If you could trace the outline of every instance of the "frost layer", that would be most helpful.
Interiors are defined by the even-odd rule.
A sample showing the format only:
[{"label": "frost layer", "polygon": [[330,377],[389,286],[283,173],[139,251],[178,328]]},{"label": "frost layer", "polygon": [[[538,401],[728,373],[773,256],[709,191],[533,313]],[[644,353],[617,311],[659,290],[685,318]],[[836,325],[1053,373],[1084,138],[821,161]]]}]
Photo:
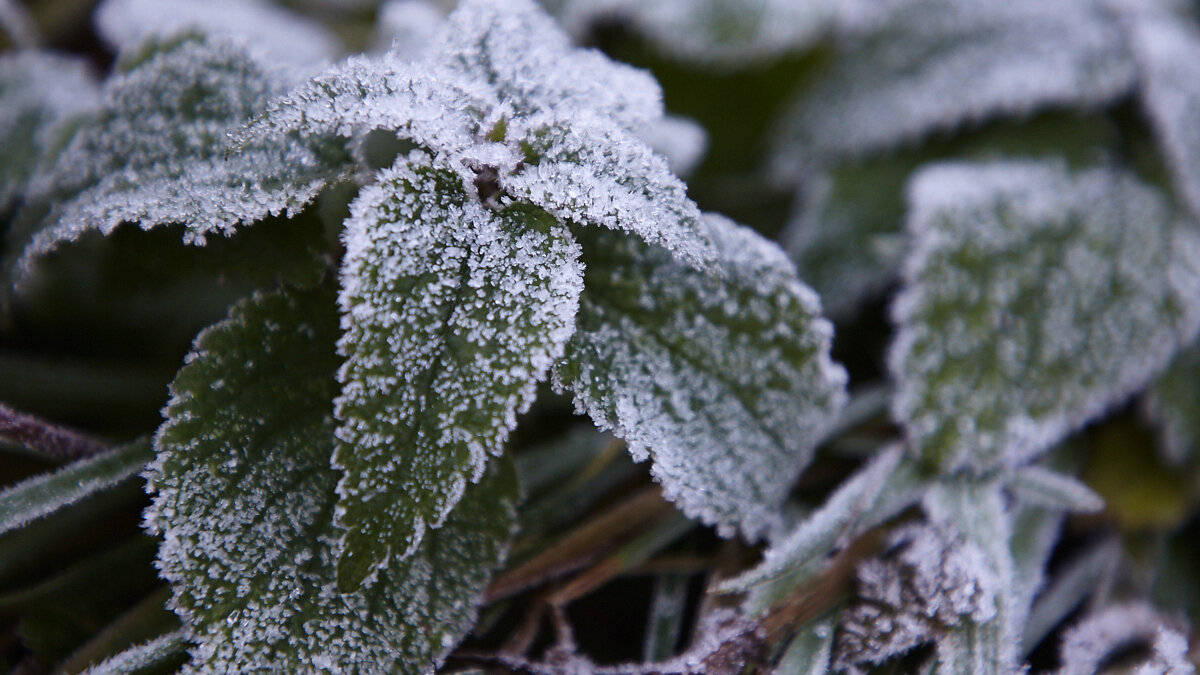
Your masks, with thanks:
[{"label": "frost layer", "polygon": [[703,221],[719,253],[720,277],[706,275],[672,259],[666,251],[602,231],[581,231],[587,269],[578,328],[555,375],[559,386],[575,394],[577,406],[627,441],[635,459],[653,458],[652,473],[663,484],[665,494],[686,512],[730,535],[737,529],[752,539],[766,534],[777,522],[779,508],[824,430],[844,402],[845,372],[828,358],[832,329],[819,315],[819,300],[798,279],[779,247],[721,217],[709,215]]},{"label": "frost layer", "polygon": [[462,505],[409,558],[390,564],[370,592],[340,593],[335,574],[342,533],[331,523],[339,473],[332,468],[337,321],[333,297],[316,293],[259,295],[233,309],[229,319],[204,332],[173,385],[166,421],[156,439],[159,456],[148,472],[155,503],[147,515],[148,525],[164,538],[157,564],[176,592],[172,603],[195,646],[188,672],[330,672],[398,670],[417,672],[431,670],[473,624],[478,596],[501,558],[515,522],[516,478],[510,463],[498,462],[464,493]]},{"label": "frost layer", "polygon": [[1178,217],[1160,193],[1119,170],[1101,169],[1072,173],[1056,163],[1015,162],[972,165],[941,165],[923,170],[911,183],[909,229],[917,244],[905,272],[906,288],[893,306],[899,333],[890,355],[890,368],[900,387],[892,410],[916,451],[944,470],[1019,465],[1143,387],[1196,332],[1200,322],[1200,239],[1190,223]]}]

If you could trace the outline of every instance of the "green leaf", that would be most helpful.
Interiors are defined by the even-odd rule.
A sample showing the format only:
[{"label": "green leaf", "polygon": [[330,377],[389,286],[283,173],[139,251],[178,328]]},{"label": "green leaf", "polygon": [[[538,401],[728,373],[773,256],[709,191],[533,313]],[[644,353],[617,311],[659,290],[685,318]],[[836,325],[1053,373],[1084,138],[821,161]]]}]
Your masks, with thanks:
[{"label": "green leaf", "polygon": [[1021,465],[1144,386],[1195,333],[1200,323],[1200,239],[1190,223],[1178,218],[1162,194],[1118,169],[1096,169],[1072,173],[1055,162],[1000,162],[984,164],[947,164],[925,169],[911,182],[909,228],[917,244],[905,272],[906,287],[892,309],[900,330],[890,355],[890,368],[900,385],[893,410],[914,448],[941,471]]},{"label": "green leaf", "polygon": [[343,532],[332,523],[338,474],[329,464],[334,448],[338,321],[334,299],[321,293],[257,295],[234,309],[229,319],[202,333],[194,352],[173,385],[174,394],[158,437],[159,458],[152,467],[151,484],[157,495],[146,519],[164,538],[158,565],[175,590],[174,607],[183,619],[188,638],[196,643],[191,669],[207,672],[354,670],[423,672],[432,669],[473,624],[477,599],[502,556],[515,521],[516,475],[510,462],[494,462],[478,485],[467,487],[460,506],[406,560],[391,560],[372,589],[347,595],[338,590],[336,567]]},{"label": "green leaf", "polygon": [[33,50],[0,55],[0,147],[5,148],[0,160],[0,215],[5,212],[18,201],[27,181],[41,163],[50,160],[65,140],[73,125],[88,115],[98,103],[97,87],[83,60]]},{"label": "green leaf", "polygon": [[499,453],[518,416],[530,406],[536,389],[572,332],[582,280],[578,247],[567,229],[542,210],[518,203],[493,211],[469,196],[457,173],[432,165],[428,156],[417,151],[361,193],[346,224],[346,248],[340,300],[345,331],[338,345],[346,360],[338,376],[343,388],[336,407],[340,424],[335,464],[345,472],[339,486],[338,522],[349,530],[338,573],[342,590],[352,590],[392,557],[404,558],[418,546],[427,528],[438,528],[460,498],[467,483],[480,479],[489,455]]},{"label": "green leaf", "polygon": [[667,251],[609,230],[582,228],[577,232],[585,249],[586,277],[576,332],[555,372],[557,386],[574,394],[578,409],[626,440],[636,461],[652,458],[651,472],[664,488],[664,494],[690,516],[716,526],[725,537],[739,530],[750,539],[763,536],[779,524],[780,508],[795,479],[811,457],[814,446],[845,400],[846,373],[829,359],[831,327],[820,315],[819,300],[798,278],[777,246],[719,216],[709,216],[701,221],[720,256],[716,273],[706,274],[675,260]]},{"label": "green leaf", "polygon": [[538,205],[563,220],[604,227],[634,234],[650,244],[666,248],[682,260],[699,267],[715,264],[719,254],[698,208],[687,196],[686,187],[671,171],[667,161],[633,133],[616,125],[580,124],[566,117],[560,117],[543,128],[534,129],[524,147],[530,167],[501,178],[500,185],[514,197]]},{"label": "green leaf", "polygon": [[149,440],[140,440],[94,457],[69,464],[54,472],[33,477],[0,492],[0,534],[19,528],[32,521],[54,512],[94,493],[112,486],[140,471],[154,457]]},{"label": "green leaf", "polygon": [[[236,222],[256,220],[270,213],[293,212],[309,201],[328,178],[342,171],[344,163],[311,156],[311,149],[286,139],[271,139],[227,157],[232,147],[229,134],[263,111],[271,98],[285,91],[293,78],[283,68],[263,62],[244,47],[212,37],[190,35],[147,47],[144,57],[106,82],[98,116],[80,129],[52,167],[35,178],[30,187],[32,207],[26,209],[10,238],[16,284],[27,279],[37,258],[93,229],[109,234],[122,222],[136,222],[144,229],[163,224],[186,224],[185,241],[202,244],[208,234],[229,234]],[[269,179],[290,186],[286,195],[268,194],[258,187]]]}]

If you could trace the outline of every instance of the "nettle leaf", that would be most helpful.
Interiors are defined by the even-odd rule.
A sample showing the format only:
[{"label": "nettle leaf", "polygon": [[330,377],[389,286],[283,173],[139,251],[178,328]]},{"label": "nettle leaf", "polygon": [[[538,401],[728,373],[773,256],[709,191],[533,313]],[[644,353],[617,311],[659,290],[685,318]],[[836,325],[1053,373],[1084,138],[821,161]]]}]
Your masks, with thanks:
[{"label": "nettle leaf", "polygon": [[175,589],[173,605],[183,620],[187,637],[196,644],[189,672],[334,672],[395,669],[412,672],[431,670],[473,624],[477,599],[495,566],[499,564],[515,522],[516,478],[511,462],[494,462],[477,485],[467,487],[461,503],[440,529],[429,533],[414,554],[379,571],[381,581],[366,592],[339,592],[335,569],[343,532],[332,523],[339,473],[329,465],[334,449],[338,322],[334,299],[320,293],[258,295],[236,307],[227,320],[203,332],[173,386],[173,396],[157,438],[159,456],[148,473],[155,498],[146,522],[165,539],[159,551],[159,568]]},{"label": "nettle leaf", "polygon": [[1144,386],[1200,328],[1200,239],[1190,222],[1179,218],[1161,193],[1119,169],[1096,169],[1072,173],[1055,162],[1002,162],[986,164],[946,164],[925,169],[911,182],[909,230],[917,243],[905,271],[906,287],[893,308],[899,332],[888,360],[899,387],[892,411],[914,448],[943,471],[1020,465]]},{"label": "nettle leaf", "polygon": [[1194,216],[1200,219],[1200,129],[1196,122],[1196,111],[1200,106],[1200,31],[1193,16],[1184,17],[1150,6],[1135,14],[1131,21],[1131,43],[1139,68],[1140,99],[1157,134],[1161,151],[1170,163],[1179,193],[1190,207]]},{"label": "nettle leaf", "polygon": [[845,400],[846,373],[829,359],[831,326],[819,316],[819,300],[798,278],[778,247],[719,216],[710,215],[701,220],[719,253],[719,274],[707,275],[677,261],[667,251],[606,230],[578,230],[585,253],[586,274],[577,330],[554,374],[557,386],[575,395],[577,408],[625,439],[636,461],[652,458],[651,473],[663,484],[664,494],[689,515],[716,526],[726,537],[739,530],[748,538],[762,537],[778,524],[779,508],[822,433]]},{"label": "nettle leaf", "polygon": [[714,261],[713,243],[705,236],[709,229],[701,223],[700,211],[686,195],[686,188],[671,171],[666,159],[656,153],[633,133],[613,125],[596,125],[591,128],[565,118],[555,121],[534,136],[526,145],[534,160],[522,170],[501,179],[500,185],[517,199],[528,200],[560,218],[632,233],[649,243],[663,247],[691,264],[702,267]]},{"label": "nettle leaf", "polygon": [[[95,228],[107,235],[123,222],[137,222],[144,228],[167,223],[185,224],[187,241],[202,243],[209,233],[229,234],[234,223],[288,210],[295,211],[314,196],[322,182],[311,180],[314,175],[327,178],[327,166],[292,142],[263,143],[226,160],[231,147],[228,134],[265,108],[269,99],[285,90],[290,78],[285,69],[270,65],[235,43],[195,34],[148,46],[127,71],[114,76],[105,84],[99,116],[75,135],[52,169],[34,181],[31,201],[45,205],[24,213],[24,226],[14,234],[18,283],[28,276],[37,258]],[[250,185],[250,176],[262,181],[268,175],[295,186],[287,198],[270,198]]]},{"label": "nettle leaf", "polygon": [[831,0],[796,2],[792,0],[602,0],[566,0],[560,12],[564,23],[573,34],[584,36],[596,25],[618,22],[626,23],[652,41],[660,50],[681,61],[731,67],[742,67],[777,59],[787,54],[802,51],[824,36],[834,20],[836,3]]},{"label": "nettle leaf", "polygon": [[258,0],[106,0],[95,10],[94,21],[98,35],[118,51],[135,50],[152,40],[166,39],[190,32],[209,35],[220,35],[263,54],[268,61],[293,64],[308,68],[325,64],[341,51],[337,40],[321,27],[281,7]]},{"label": "nettle leaf", "polygon": [[28,180],[42,162],[49,161],[60,148],[73,126],[90,114],[98,103],[98,88],[84,61],[61,55],[32,51],[22,51],[0,55],[0,144],[4,149],[0,162],[0,214],[15,205]]},{"label": "nettle leaf", "polygon": [[244,144],[294,136],[307,143],[329,143],[333,137],[358,138],[377,130],[389,131],[435,154],[467,184],[474,184],[481,199],[503,202],[506,198],[535,204],[558,218],[630,231],[701,266],[714,256],[699,224],[699,211],[667,164],[636,133],[662,116],[661,92],[649,74],[610,61],[600,53],[577,49],[543,12],[526,0],[504,3],[470,0],[453,13],[420,60],[411,61],[403,55],[387,54],[377,58],[353,58],[332,68],[277,101],[265,115],[240,134]]},{"label": "nettle leaf", "polygon": [[339,564],[339,583],[345,591],[354,589],[393,555],[403,558],[418,546],[427,527],[438,527],[459,500],[468,481],[479,481],[489,454],[499,453],[518,416],[531,404],[536,383],[542,380],[572,333],[583,283],[578,248],[569,231],[541,209],[517,203],[493,211],[471,197],[458,174],[435,165],[419,150],[380,176],[379,183],[363,190],[346,224],[346,254],[342,278],[343,335],[338,348],[347,359],[338,376],[343,388],[337,403],[339,444],[334,463],[346,472],[339,486],[338,522],[349,529],[345,551]]},{"label": "nettle leaf", "polygon": [[976,2],[972,0],[905,0],[885,3],[847,3],[838,17],[842,33],[831,64],[807,87],[789,115],[779,153],[784,158],[857,156],[911,142],[928,134],[1003,115],[1020,115],[1049,106],[1097,107],[1120,97],[1133,88],[1134,68],[1117,15],[1102,2],[1091,0]]}]

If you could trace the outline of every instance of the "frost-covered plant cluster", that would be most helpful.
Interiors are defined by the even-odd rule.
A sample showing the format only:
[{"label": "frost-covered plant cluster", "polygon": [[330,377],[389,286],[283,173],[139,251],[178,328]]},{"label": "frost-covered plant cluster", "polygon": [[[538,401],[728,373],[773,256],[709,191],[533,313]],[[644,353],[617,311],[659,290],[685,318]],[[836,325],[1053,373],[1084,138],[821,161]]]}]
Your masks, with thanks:
[{"label": "frost-covered plant cluster", "polygon": [[1200,8],[1182,0],[554,0],[289,0],[105,0],[85,11],[0,0],[6,50],[0,54],[0,312],[0,437],[5,455],[0,526],[0,659],[23,672],[65,672],[834,673],[1195,672],[1200,588],[1200,116]]}]

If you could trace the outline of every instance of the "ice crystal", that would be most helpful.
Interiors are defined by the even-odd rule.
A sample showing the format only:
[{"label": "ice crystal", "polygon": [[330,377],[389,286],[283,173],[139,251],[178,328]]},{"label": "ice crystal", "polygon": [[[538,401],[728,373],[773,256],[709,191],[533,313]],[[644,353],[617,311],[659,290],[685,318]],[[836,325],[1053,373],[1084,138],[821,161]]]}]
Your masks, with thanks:
[{"label": "ice crystal", "polygon": [[885,2],[844,2],[839,4],[839,37],[832,65],[804,90],[791,114],[779,153],[786,165],[816,157],[859,155],[916,140],[931,132],[951,129],[999,115],[1019,115],[1050,105],[1097,106],[1114,100],[1133,88],[1134,69],[1117,16],[1100,0],[978,2],[974,0],[889,0]]},{"label": "ice crystal", "polygon": [[419,150],[380,175],[379,183],[364,190],[353,205],[346,226],[341,302],[344,332],[338,348],[347,359],[338,376],[343,386],[337,405],[339,447],[334,462],[346,472],[339,486],[338,521],[352,531],[340,569],[344,588],[353,588],[392,554],[404,557],[416,547],[426,526],[438,527],[460,497],[467,481],[478,481],[489,454],[498,453],[520,414],[531,404],[535,384],[542,379],[573,331],[582,283],[578,246],[567,231],[541,209],[517,203],[495,211],[469,197],[455,172],[433,168],[430,158]]},{"label": "ice crystal", "polygon": [[346,595],[338,590],[336,572],[341,533],[332,522],[339,473],[329,465],[334,443],[333,399],[336,391],[338,321],[334,299],[324,293],[259,295],[235,308],[229,319],[204,332],[174,384],[166,423],[155,440],[160,454],[149,473],[155,498],[147,523],[163,537],[158,566],[175,590],[173,606],[183,619],[188,638],[196,644],[188,672],[339,672],[401,668],[409,672],[430,671],[473,623],[478,595],[501,558],[515,521],[515,473],[510,462],[494,462],[478,484],[466,488],[461,506],[409,557],[378,572],[382,580],[370,590]]},{"label": "ice crystal", "polygon": [[1150,648],[1148,657],[1136,665],[1133,671],[1139,675],[1190,675],[1196,672],[1195,666],[1188,660],[1188,643],[1185,635],[1146,604],[1137,602],[1108,607],[1084,618],[1064,635],[1061,646],[1059,675],[1089,675],[1098,671],[1111,655],[1141,644]]},{"label": "ice crystal", "polygon": [[8,211],[41,163],[51,161],[64,142],[73,125],[93,111],[99,101],[98,88],[84,62],[67,56],[35,51],[22,51],[0,55],[0,144],[4,149],[0,164],[0,212]]},{"label": "ice crystal", "polygon": [[914,447],[930,461],[946,470],[1020,465],[1146,384],[1197,331],[1200,320],[1200,268],[1200,238],[1159,193],[1119,169],[1096,169],[1074,173],[1053,162],[1004,162],[974,165],[948,164],[925,169],[911,182],[909,228],[917,244],[905,271],[906,287],[892,309],[900,331],[890,355],[890,367],[900,386],[892,409]]},{"label": "ice crystal", "polygon": [[679,263],[666,251],[617,234],[596,230],[580,231],[587,269],[577,331],[555,373],[559,386],[575,394],[577,407],[625,439],[635,459],[653,458],[651,473],[664,485],[664,493],[690,515],[714,525],[727,536],[737,530],[754,539],[768,533],[777,523],[779,508],[799,471],[807,464],[825,426],[843,403],[846,374],[827,358],[832,327],[819,316],[819,300],[798,279],[778,247],[719,216],[708,215],[702,222],[721,257],[717,262],[722,276],[711,276]]}]

